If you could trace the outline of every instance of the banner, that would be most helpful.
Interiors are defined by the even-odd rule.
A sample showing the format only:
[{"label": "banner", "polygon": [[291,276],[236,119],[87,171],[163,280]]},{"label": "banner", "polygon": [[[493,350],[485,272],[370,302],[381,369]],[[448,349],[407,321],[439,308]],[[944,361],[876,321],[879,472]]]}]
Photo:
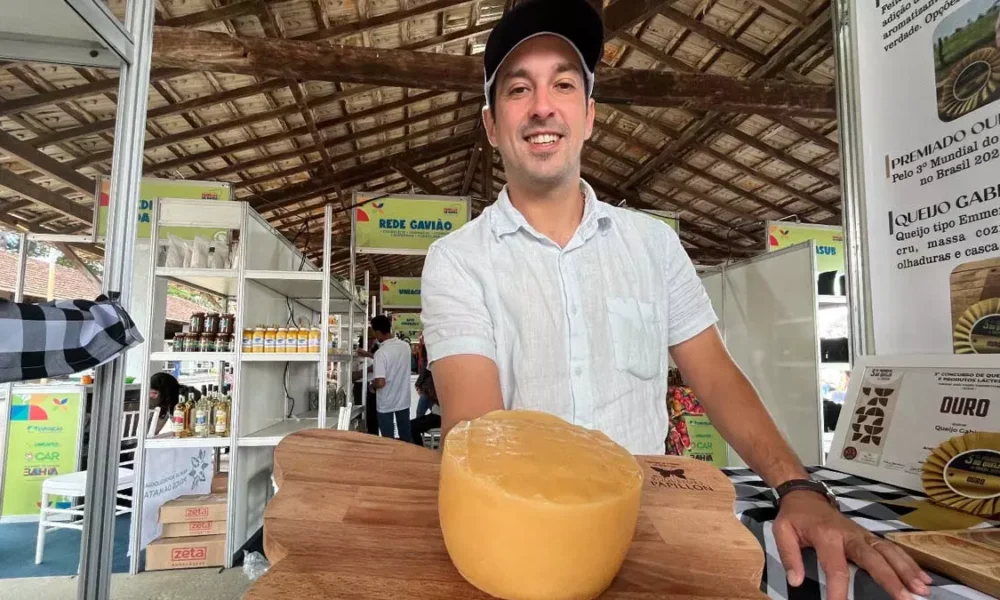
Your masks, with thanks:
[{"label": "banner", "polygon": [[[161,535],[162,527],[159,521],[160,508],[164,503],[184,495],[201,495],[210,493],[212,479],[214,471],[212,450],[203,448],[181,449],[147,449],[145,466],[140,549],[144,549],[149,543]],[[129,556],[134,551],[130,541]]]},{"label": "banner", "polygon": [[[149,239],[151,232],[152,202],[159,198],[206,199],[228,201],[233,199],[231,184],[224,182],[175,180],[144,178],[140,182],[137,239]],[[97,237],[106,236],[108,223],[110,195],[110,178],[102,175],[98,180],[98,193],[99,201],[96,215]],[[174,228],[161,228],[161,238],[168,233],[184,239],[193,239],[195,235],[215,237],[209,230],[197,228]]]},{"label": "banner", "polygon": [[876,353],[1000,353],[1000,101],[1000,6],[993,0],[879,0],[851,3],[856,32],[860,126],[849,134],[861,136],[863,153],[859,161],[864,170],[866,231],[872,320]]},{"label": "banner", "polygon": [[712,425],[704,410],[690,388],[683,386],[671,386],[668,390],[667,402],[670,427],[666,442],[667,454],[684,456],[710,463],[720,468],[728,466],[728,446],[718,431]]},{"label": "banner", "polygon": [[889,483],[911,490],[921,490],[922,465],[934,448],[952,437],[970,432],[1000,432],[1000,364],[988,357],[959,357],[947,355],[909,355],[888,357],[878,356],[860,357],[837,426],[827,463],[833,469]]},{"label": "banner", "polygon": [[423,328],[422,321],[419,313],[396,313],[392,315],[392,325],[394,334],[401,334],[412,342],[416,342],[422,334]]},{"label": "banner", "polygon": [[[82,411],[82,395],[74,387],[72,391],[40,391],[25,394],[15,393],[12,400],[7,438],[7,460],[3,491],[3,517],[20,516],[38,517],[42,485],[46,478],[76,472],[78,465],[79,434]],[[69,508],[69,499],[50,496],[50,504],[57,508]]]},{"label": "banner", "polygon": [[[354,219],[356,248],[359,253],[421,255],[426,253],[431,243],[460,228],[469,221],[469,200],[463,197],[406,196],[398,195],[378,199],[355,209]],[[375,196],[371,194],[355,193],[355,205]]]},{"label": "banner", "polygon": [[382,277],[380,288],[380,305],[382,309],[421,309],[421,277]]},{"label": "banner", "polygon": [[767,228],[768,237],[767,244],[767,251],[771,252],[811,240],[815,240],[817,269],[817,273],[837,271],[842,272],[846,271],[846,261],[844,253],[844,237],[842,227],[822,225],[791,223],[783,222],[769,222]]}]

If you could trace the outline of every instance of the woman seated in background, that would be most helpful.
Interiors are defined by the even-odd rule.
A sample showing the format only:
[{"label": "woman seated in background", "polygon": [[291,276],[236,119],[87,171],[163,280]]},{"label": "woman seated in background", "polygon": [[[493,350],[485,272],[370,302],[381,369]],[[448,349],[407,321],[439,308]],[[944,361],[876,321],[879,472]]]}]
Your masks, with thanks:
[{"label": "woman seated in background", "polygon": [[436,428],[440,428],[441,422],[440,409],[432,376],[430,370],[425,370],[418,385],[418,390],[421,394],[421,400],[426,399],[430,412],[429,414],[423,414],[419,412],[417,417],[411,421],[411,432],[412,440],[415,444],[423,446],[423,434],[426,432]]},{"label": "woman seated in background", "polygon": [[181,386],[174,376],[165,372],[158,372],[150,378],[149,410],[159,407],[160,411],[155,429],[159,435],[171,431],[171,421],[174,410],[179,401]]}]

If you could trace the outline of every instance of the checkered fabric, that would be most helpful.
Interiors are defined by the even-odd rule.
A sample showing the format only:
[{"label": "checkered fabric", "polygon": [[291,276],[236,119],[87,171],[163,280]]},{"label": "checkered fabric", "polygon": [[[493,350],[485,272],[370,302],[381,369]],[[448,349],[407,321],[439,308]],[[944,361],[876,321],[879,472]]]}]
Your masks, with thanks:
[{"label": "checkered fabric", "polygon": [[[788,587],[772,530],[777,511],[770,488],[752,471],[745,469],[723,469],[736,489],[737,497],[735,511],[743,523],[757,538],[765,550],[766,563],[762,579],[761,590],[771,598],[794,600],[826,600],[825,578],[812,549],[805,550],[803,557],[806,569],[806,580],[797,588]],[[888,501],[917,500],[924,498],[893,486],[819,467],[808,469],[814,478],[827,484],[836,496],[843,514],[855,522],[878,535],[896,531],[907,531],[913,529],[898,519],[916,509],[884,503]],[[978,592],[944,577],[930,573],[934,580],[928,600],[987,600],[993,597]],[[848,600],[891,600],[890,596],[882,590],[866,572],[850,565],[851,582]]]},{"label": "checkered fabric", "polygon": [[108,362],[129,348],[141,343],[143,339],[131,318],[118,303],[101,296],[96,301],[68,300],[37,304],[17,303],[0,300],[0,382],[16,382],[71,374]]}]

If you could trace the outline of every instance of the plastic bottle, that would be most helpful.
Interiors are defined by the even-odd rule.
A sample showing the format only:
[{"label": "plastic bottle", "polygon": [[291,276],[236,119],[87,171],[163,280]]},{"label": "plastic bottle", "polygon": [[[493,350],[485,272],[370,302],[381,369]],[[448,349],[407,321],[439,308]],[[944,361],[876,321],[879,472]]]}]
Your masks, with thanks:
[{"label": "plastic bottle", "polygon": [[308,351],[312,353],[319,353],[321,346],[321,332],[319,328],[313,326],[308,333]]},{"label": "plastic bottle", "polygon": [[277,333],[277,328],[273,327],[269,327],[265,330],[264,339],[264,353],[274,353],[276,349],[275,350],[275,345]]},{"label": "plastic bottle", "polygon": [[242,339],[242,351],[246,353],[253,352],[254,330],[249,328],[243,330]]},{"label": "plastic bottle", "polygon": [[288,329],[284,327],[279,327],[277,330],[275,340],[275,353],[283,353],[288,352],[287,344]]},{"label": "plastic bottle", "polygon": [[266,329],[262,325],[258,325],[254,330],[252,342],[252,352],[257,353],[264,352],[265,346]]},{"label": "plastic bottle", "polygon": [[309,352],[309,335],[310,337],[309,328],[303,327],[299,329],[297,337],[297,346],[298,352],[303,353]]}]

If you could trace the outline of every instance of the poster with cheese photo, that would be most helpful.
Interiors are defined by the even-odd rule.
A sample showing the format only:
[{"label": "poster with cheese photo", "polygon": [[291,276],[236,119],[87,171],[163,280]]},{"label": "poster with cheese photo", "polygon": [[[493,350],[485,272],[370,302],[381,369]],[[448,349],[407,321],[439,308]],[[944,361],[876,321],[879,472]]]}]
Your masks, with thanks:
[{"label": "poster with cheese photo", "polygon": [[995,261],[1000,258],[1000,101],[1000,52],[997,35],[1000,0],[875,0],[851,4],[857,70],[859,125],[851,134],[859,136],[864,184],[864,230],[875,353],[879,355],[945,353],[987,354],[1000,352],[1000,322],[1000,287],[995,282]]}]

